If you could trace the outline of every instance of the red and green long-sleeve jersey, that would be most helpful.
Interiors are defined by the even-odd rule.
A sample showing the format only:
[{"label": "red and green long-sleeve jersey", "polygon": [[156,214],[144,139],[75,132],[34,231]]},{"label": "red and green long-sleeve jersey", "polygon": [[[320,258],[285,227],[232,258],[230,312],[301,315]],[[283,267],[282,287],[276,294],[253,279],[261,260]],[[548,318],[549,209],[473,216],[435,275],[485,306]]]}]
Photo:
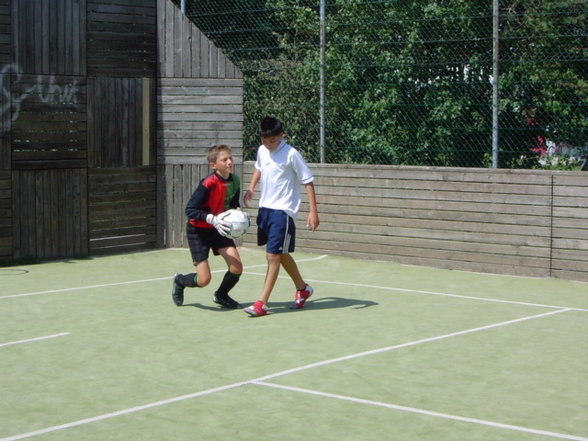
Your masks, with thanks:
[{"label": "red and green long-sleeve jersey", "polygon": [[214,227],[206,222],[206,216],[209,214],[217,215],[228,209],[239,207],[240,189],[240,181],[237,175],[231,174],[226,180],[214,172],[201,180],[186,206],[185,212],[188,218],[188,223],[199,228],[212,228]]}]

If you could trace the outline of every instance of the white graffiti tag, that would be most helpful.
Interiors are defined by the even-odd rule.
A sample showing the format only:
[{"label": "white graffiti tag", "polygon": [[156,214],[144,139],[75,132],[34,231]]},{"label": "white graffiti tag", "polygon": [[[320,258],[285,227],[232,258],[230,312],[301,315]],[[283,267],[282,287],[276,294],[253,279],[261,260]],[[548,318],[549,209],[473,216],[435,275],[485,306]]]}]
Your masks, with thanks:
[{"label": "white graffiti tag", "polygon": [[[0,72],[0,93],[3,97],[0,107],[0,119],[8,112],[12,111],[11,121],[13,122],[17,120],[19,116],[22,102],[26,100],[30,95],[36,95],[41,103],[48,104],[77,104],[78,84],[78,80],[73,80],[70,84],[64,85],[55,84],[55,75],[48,76],[38,75],[35,83],[27,88],[18,96],[11,91],[16,89],[15,85],[21,81],[23,74],[22,69],[15,63],[5,65]],[[12,89],[10,86],[9,77],[12,76]]]}]

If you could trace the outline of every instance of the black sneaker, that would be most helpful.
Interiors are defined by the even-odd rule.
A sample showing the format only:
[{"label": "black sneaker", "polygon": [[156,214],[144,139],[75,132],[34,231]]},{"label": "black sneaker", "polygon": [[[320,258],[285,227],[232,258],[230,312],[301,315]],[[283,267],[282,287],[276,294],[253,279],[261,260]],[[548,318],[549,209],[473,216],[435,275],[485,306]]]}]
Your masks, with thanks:
[{"label": "black sneaker", "polygon": [[182,274],[176,273],[175,273],[173,278],[172,289],[172,299],[175,305],[177,306],[181,306],[183,305],[184,297],[184,286],[182,286],[178,281],[178,277]]},{"label": "black sneaker", "polygon": [[214,303],[218,304],[224,307],[231,309],[240,309],[243,307],[238,302],[231,298],[228,294],[224,296],[217,295],[215,291],[213,298]]}]

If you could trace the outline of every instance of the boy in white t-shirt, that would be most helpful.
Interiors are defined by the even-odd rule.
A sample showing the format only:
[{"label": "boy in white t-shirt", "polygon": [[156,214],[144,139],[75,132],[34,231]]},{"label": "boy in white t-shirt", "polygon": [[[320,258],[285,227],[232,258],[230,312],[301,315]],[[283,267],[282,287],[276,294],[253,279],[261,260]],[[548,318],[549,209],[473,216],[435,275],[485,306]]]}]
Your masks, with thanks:
[{"label": "boy in white t-shirt", "polygon": [[316,230],[320,223],[318,215],[312,174],[300,153],[282,139],[284,132],[280,121],[272,117],[266,117],[260,122],[258,130],[262,144],[258,149],[254,172],[248,189],[244,196],[243,201],[246,208],[251,199],[256,185],[261,181],[261,190],[257,220],[257,241],[260,246],[265,245],[268,266],[262,292],[258,300],[244,311],[256,318],[267,314],[269,298],[278,276],[281,265],[286,270],[296,287],[295,299],[290,308],[299,310],[314,291],[303,279],[294,260],[290,254],[295,249],[295,218],[300,206],[300,186],[304,185],[308,196],[309,210],[307,225],[312,231]]}]

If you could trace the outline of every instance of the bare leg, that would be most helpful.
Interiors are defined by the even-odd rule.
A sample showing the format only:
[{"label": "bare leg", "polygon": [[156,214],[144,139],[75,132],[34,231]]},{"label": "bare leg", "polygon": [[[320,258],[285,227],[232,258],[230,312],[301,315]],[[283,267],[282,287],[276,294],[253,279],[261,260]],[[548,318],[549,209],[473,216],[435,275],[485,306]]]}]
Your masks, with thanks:
[{"label": "bare leg", "polygon": [[266,304],[268,303],[270,295],[272,291],[278,276],[280,268],[281,260],[283,255],[279,254],[273,254],[267,253],[266,256],[268,264],[267,269],[266,275],[262,292],[258,300]]},{"label": "bare leg", "polygon": [[296,262],[290,254],[282,254],[281,264],[283,268],[284,268],[291,278],[297,290],[302,290],[307,286],[301,275],[298,269]]},{"label": "bare leg", "polygon": [[218,250],[219,254],[222,256],[226,263],[229,271],[234,274],[239,275],[242,273],[243,269],[242,263],[237,248],[233,247],[223,248]]},{"label": "bare leg", "polygon": [[195,262],[194,265],[196,269],[197,277],[197,283],[199,287],[205,287],[210,283],[211,279],[211,273],[209,265],[208,260],[205,260],[200,262]]}]

